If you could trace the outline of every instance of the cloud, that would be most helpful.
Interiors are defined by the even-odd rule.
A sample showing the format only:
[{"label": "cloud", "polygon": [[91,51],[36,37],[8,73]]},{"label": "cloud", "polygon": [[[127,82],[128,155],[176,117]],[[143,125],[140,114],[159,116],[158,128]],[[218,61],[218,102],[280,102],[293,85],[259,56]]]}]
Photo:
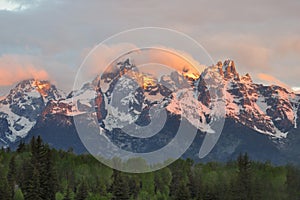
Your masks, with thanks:
[{"label": "cloud", "polygon": [[129,43],[119,43],[121,44],[112,45],[100,44],[102,45],[97,45],[91,48],[85,48],[81,53],[81,57],[83,61],[80,67],[78,68],[77,73],[75,78],[75,82],[74,89],[78,89],[82,87],[83,84],[92,81],[96,76],[101,74],[108,69],[109,65],[116,59],[120,56],[129,51],[138,48],[134,45]]},{"label": "cloud", "polygon": [[30,58],[25,56],[15,55],[2,55],[0,58],[0,86],[7,86],[12,85],[20,81],[33,78],[38,79],[45,80],[49,79],[48,73],[43,69],[39,67],[35,66],[34,62],[30,60]]},{"label": "cloud", "polygon": [[292,87],[292,90],[297,93],[300,93],[300,87]]},{"label": "cloud", "polygon": [[261,80],[263,82],[268,85],[277,85],[283,87],[287,89],[291,89],[290,86],[289,86],[276,78],[274,76],[267,74],[263,73],[259,73],[257,76],[257,78]]},{"label": "cloud", "polygon": [[241,44],[237,44],[236,46],[233,46],[233,53],[234,53],[233,57],[236,57],[238,62],[245,65],[252,69],[257,69],[261,70],[264,69],[268,69],[272,66],[270,66],[271,53],[269,49],[258,44],[252,43],[251,45],[250,40],[249,42]]},{"label": "cloud", "polygon": [[271,60],[272,50],[261,41],[261,39],[256,36],[252,35],[230,35],[226,33],[220,33],[217,35],[203,38],[204,45],[208,50],[208,52],[213,52],[213,57],[223,60],[229,58],[234,60],[239,64],[239,69],[246,73],[251,72],[263,71],[271,69]]},{"label": "cloud", "polygon": [[[120,61],[125,61],[125,59],[129,58],[133,64],[134,64],[138,67],[143,66],[142,71],[156,75],[163,75],[164,73],[168,73],[175,70],[179,71],[188,70],[188,73],[193,74],[198,74],[205,68],[190,55],[188,53],[160,46],[153,46],[153,48],[148,49],[139,49],[136,45],[128,43],[121,43],[114,45],[106,45],[102,44],[93,48],[87,48],[82,52],[81,56],[84,61],[79,70],[77,74],[75,88],[80,88],[83,84],[92,80],[98,75],[110,69],[112,62],[118,59],[122,59]],[[165,65],[165,68],[161,67]],[[146,66],[149,69],[145,69]]]},{"label": "cloud", "polygon": [[0,1],[0,11],[3,10],[8,11],[12,11],[17,12],[21,11],[38,6],[38,4],[42,1],[40,0],[4,0]]},{"label": "cloud", "polygon": [[[187,2],[183,1],[161,1],[157,0],[146,2],[134,0],[114,1],[91,1],[87,3],[80,1],[66,1],[54,0],[50,1],[28,0],[9,0],[9,2],[31,8],[16,12],[0,10],[0,56],[4,54],[24,54],[38,57],[40,62],[33,65],[34,69],[47,71],[57,82],[60,88],[67,86],[66,90],[71,87],[76,69],[82,61],[80,55],[84,48],[92,46],[121,31],[133,28],[147,26],[155,26],[169,28],[184,32],[194,38],[208,49],[213,58],[220,59],[231,58],[235,60],[241,73],[268,73],[281,79],[291,85],[298,85],[299,70],[297,70],[299,59],[299,44],[297,40],[300,29],[299,22],[299,1],[293,0],[288,2],[267,0],[263,1],[240,1],[236,0],[220,1],[196,0]],[[289,56],[281,56],[285,54]]]},{"label": "cloud", "polygon": [[286,37],[281,39],[278,45],[277,49],[279,54],[284,55],[291,54],[295,54],[299,55],[300,53],[300,40],[299,36],[289,36],[291,37]]},{"label": "cloud", "polygon": [[190,72],[188,73],[196,74],[200,74],[203,70],[204,69],[202,65],[189,54],[189,53],[165,47],[159,47],[156,49],[152,49],[154,50],[149,51],[149,61],[154,63],[158,63],[169,67],[174,69],[175,70],[180,71],[187,70]]}]

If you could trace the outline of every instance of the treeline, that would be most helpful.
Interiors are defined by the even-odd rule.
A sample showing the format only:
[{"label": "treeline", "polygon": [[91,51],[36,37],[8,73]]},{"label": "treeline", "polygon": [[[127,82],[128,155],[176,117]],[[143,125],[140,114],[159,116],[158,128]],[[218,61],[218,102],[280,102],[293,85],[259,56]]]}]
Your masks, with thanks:
[{"label": "treeline", "polygon": [[171,165],[156,172],[141,174],[127,174],[112,169],[102,164],[89,155],[76,155],[71,151],[64,151],[52,149],[38,137],[31,140],[30,144],[20,143],[17,151],[12,152],[8,149],[1,149],[0,154],[0,200],[105,200],[112,199],[116,200],[137,199],[142,200],[147,199],[162,200],[166,199],[183,200],[187,199],[204,200],[257,200],[261,199],[266,200],[270,199],[275,200],[293,200],[300,199],[300,172],[298,168],[291,166],[272,166],[269,162],[263,163],[251,161],[247,154],[240,155],[237,160],[224,163],[213,162],[209,163],[195,163],[191,160],[178,160]]}]

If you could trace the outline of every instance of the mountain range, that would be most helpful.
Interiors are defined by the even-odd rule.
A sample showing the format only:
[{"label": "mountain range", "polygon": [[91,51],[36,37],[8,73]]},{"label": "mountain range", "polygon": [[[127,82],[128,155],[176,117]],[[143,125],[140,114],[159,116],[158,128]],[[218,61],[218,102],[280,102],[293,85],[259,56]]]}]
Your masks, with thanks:
[{"label": "mountain range", "polygon": [[[57,149],[67,149],[71,148],[77,153],[82,153],[86,151],[75,128],[74,117],[88,112],[94,112],[99,126],[105,133],[107,139],[127,150],[139,152],[146,152],[168,143],[175,133],[182,116],[189,124],[198,130],[195,140],[183,156],[199,160],[198,155],[200,147],[206,134],[213,132],[211,124],[215,116],[225,116],[225,124],[221,136],[213,150],[202,161],[209,161],[213,160],[224,161],[236,158],[241,152],[247,152],[254,160],[265,161],[270,161],[276,164],[293,163],[300,163],[300,126],[300,95],[294,93],[283,87],[274,85],[268,86],[261,84],[254,83],[250,75],[241,75],[237,72],[234,60],[227,60],[206,68],[201,74],[192,76],[185,72],[174,71],[158,78],[143,73],[127,59],[121,62],[115,63],[112,69],[95,78],[92,82],[84,84],[81,89],[66,94],[48,81],[36,80],[25,80],[17,84],[0,102],[0,146],[15,148],[21,140],[28,141],[33,135],[41,135],[46,142]],[[141,127],[151,125],[150,131],[161,130],[157,136],[150,139],[138,139],[125,133],[126,131],[133,130],[139,134],[145,134],[145,129],[138,130],[137,125]],[[159,119],[166,117],[166,123],[160,127]],[[162,111],[166,112],[165,116]]]}]

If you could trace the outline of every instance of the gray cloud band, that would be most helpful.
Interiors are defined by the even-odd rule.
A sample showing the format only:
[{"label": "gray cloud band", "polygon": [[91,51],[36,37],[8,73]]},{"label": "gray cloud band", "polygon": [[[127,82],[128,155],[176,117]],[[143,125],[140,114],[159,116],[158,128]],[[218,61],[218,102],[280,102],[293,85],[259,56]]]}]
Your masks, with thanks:
[{"label": "gray cloud band", "polygon": [[[79,69],[74,84],[74,90],[83,91],[73,99],[79,114],[74,116],[74,121],[80,138],[88,151],[101,162],[115,169],[127,172],[140,173],[157,170],[170,164],[183,155],[193,142],[200,129],[205,135],[199,153],[200,158],[205,157],[212,149],[217,142],[224,124],[225,110],[224,92],[217,79],[213,75],[208,73],[203,76],[192,79],[187,75],[196,76],[206,69],[198,61],[205,63],[213,63],[211,58],[201,45],[188,36],[173,30],[149,27],[126,31],[113,36],[96,46],[88,55]],[[210,98],[206,106],[200,104],[198,93],[199,88],[204,89]],[[164,146],[155,138],[156,134],[172,136],[164,142]],[[205,120],[204,112],[209,112],[209,121]],[[90,91],[83,90],[90,81]],[[200,53],[189,56],[190,51]],[[83,102],[88,103],[88,106],[82,106]],[[180,63],[182,68],[174,65]],[[97,58],[96,62],[92,62],[93,58]],[[176,124],[171,119],[175,118]],[[163,58],[158,56],[163,54]],[[149,123],[144,123],[147,119]]]}]

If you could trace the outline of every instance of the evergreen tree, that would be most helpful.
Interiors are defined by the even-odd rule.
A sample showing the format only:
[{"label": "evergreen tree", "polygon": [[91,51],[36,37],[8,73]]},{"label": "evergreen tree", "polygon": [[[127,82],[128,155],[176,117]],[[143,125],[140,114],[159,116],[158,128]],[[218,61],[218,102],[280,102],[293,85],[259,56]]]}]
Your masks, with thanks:
[{"label": "evergreen tree", "polygon": [[236,184],[237,192],[236,196],[244,200],[253,199],[252,177],[251,161],[250,160],[247,153],[243,155],[239,155],[238,160],[237,158],[238,166],[237,182]]},{"label": "evergreen tree", "polygon": [[76,195],[75,200],[85,200],[88,196],[88,189],[85,181],[82,181],[82,182],[79,187]]},{"label": "evergreen tree", "polygon": [[24,198],[27,200],[39,200],[41,199],[40,190],[40,181],[39,164],[37,158],[36,142],[35,137],[32,137],[31,141],[30,142],[30,150],[31,154],[30,161],[24,163],[25,168],[24,179],[24,184],[20,185],[22,186],[22,190],[24,193]]},{"label": "evergreen tree", "polygon": [[189,175],[189,179],[188,188],[189,186],[190,194],[192,199],[199,199],[201,195],[202,190],[201,192],[202,186],[200,170],[194,167],[193,168],[193,169]]},{"label": "evergreen tree", "polygon": [[160,170],[155,172],[154,175],[154,176],[155,194],[160,193],[162,195],[169,196],[169,189],[171,182],[172,178],[172,174],[169,168],[164,168]]},{"label": "evergreen tree", "polygon": [[154,196],[155,194],[155,189],[154,174],[152,173],[142,173],[144,174],[139,174],[139,175],[141,182],[141,191],[144,191],[144,194],[148,193],[148,196]]},{"label": "evergreen tree", "polygon": [[9,163],[9,170],[7,175],[7,179],[11,193],[11,196],[14,197],[14,193],[16,182],[16,170],[15,155],[13,155]]},{"label": "evergreen tree", "polygon": [[63,199],[64,200],[71,200],[70,191],[69,185],[68,187],[67,185],[67,190],[65,195]]},{"label": "evergreen tree", "polygon": [[41,197],[45,200],[55,200],[55,196],[57,187],[56,187],[58,183],[57,182],[56,174],[55,170],[53,166],[52,160],[52,156],[51,151],[47,148],[49,147],[43,147],[43,151],[40,158],[40,164],[41,162],[40,171],[40,179],[41,193]]},{"label": "evergreen tree", "polygon": [[34,135],[31,139],[30,144],[30,149],[31,153],[35,153],[36,151],[36,140]]},{"label": "evergreen tree", "polygon": [[175,194],[173,199],[176,200],[189,200],[190,198],[190,194],[188,186],[182,181],[179,183],[179,187]]},{"label": "evergreen tree", "polygon": [[300,170],[293,166],[289,166],[287,167],[286,182],[288,197],[290,199],[299,199],[300,197]]},{"label": "evergreen tree", "polygon": [[131,175],[131,176],[128,180],[129,192],[130,196],[131,196],[135,199],[137,198],[141,188],[141,182],[138,176],[136,175]]},{"label": "evergreen tree", "polygon": [[25,199],[27,200],[27,197],[32,196],[32,198],[39,198],[45,200],[55,200],[56,188],[57,182],[56,178],[56,174],[53,166],[51,152],[48,146],[44,145],[42,140],[39,135],[36,140],[33,137],[30,143],[31,151],[32,156],[31,157],[30,162],[27,167],[25,178],[26,183],[24,187],[24,191]]},{"label": "evergreen tree", "polygon": [[21,140],[18,146],[17,151],[19,153],[21,153],[25,151],[25,146],[26,148],[25,142]]},{"label": "evergreen tree", "polygon": [[172,180],[170,186],[170,196],[176,199],[178,197],[176,197],[179,190],[180,190],[183,192],[185,192],[186,188],[188,189],[189,179],[188,181],[188,176],[189,176],[191,172],[191,168],[192,162],[189,160],[185,161],[180,159],[176,161],[170,166],[172,174]]},{"label": "evergreen tree", "polygon": [[212,192],[210,191],[209,187],[205,187],[203,195],[204,195],[203,198],[203,200],[217,200],[217,199],[216,195]]},{"label": "evergreen tree", "polygon": [[122,173],[116,170],[113,170],[113,181],[112,188],[113,200],[125,200],[129,199],[129,187],[126,179]]},{"label": "evergreen tree", "polygon": [[21,189],[17,189],[14,195],[14,198],[12,199],[17,200],[24,200],[24,197],[22,192]]},{"label": "evergreen tree", "polygon": [[0,163],[0,199],[3,200],[12,200],[12,198],[10,188],[6,177],[4,173],[4,169],[1,165]]},{"label": "evergreen tree", "polygon": [[28,181],[25,188],[24,192],[24,196],[26,200],[44,200],[41,198],[40,191],[40,186],[39,177],[39,173],[37,169],[33,167],[32,172],[32,176]]}]

